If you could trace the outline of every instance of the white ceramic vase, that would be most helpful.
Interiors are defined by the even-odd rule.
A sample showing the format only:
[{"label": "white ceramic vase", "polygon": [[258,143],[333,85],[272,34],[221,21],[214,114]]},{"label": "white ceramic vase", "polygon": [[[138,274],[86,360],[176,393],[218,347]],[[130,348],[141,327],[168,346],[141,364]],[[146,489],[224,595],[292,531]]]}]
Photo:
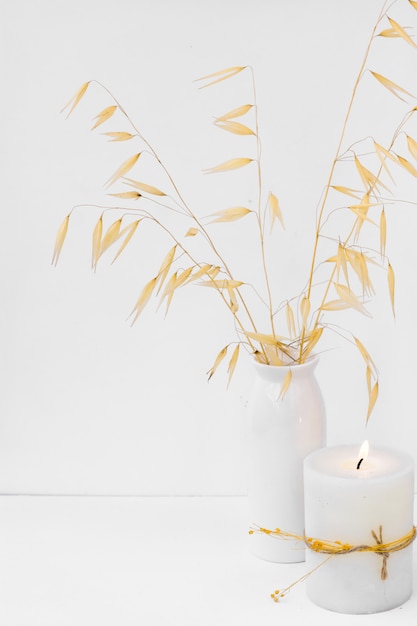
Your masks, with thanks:
[{"label": "white ceramic vase", "polygon": [[[263,527],[271,530],[278,528],[302,536],[304,532],[303,459],[312,451],[325,446],[326,427],[324,402],[314,372],[319,358],[313,357],[303,364],[291,366],[292,377],[288,391],[280,397],[283,382],[288,372],[288,366],[272,366],[255,363],[255,380],[249,402],[249,452],[250,458],[248,496],[249,523],[251,528]],[[261,533],[254,533],[249,536],[249,544],[252,552],[261,559],[282,563],[305,561],[304,543],[292,540],[283,539]]]}]

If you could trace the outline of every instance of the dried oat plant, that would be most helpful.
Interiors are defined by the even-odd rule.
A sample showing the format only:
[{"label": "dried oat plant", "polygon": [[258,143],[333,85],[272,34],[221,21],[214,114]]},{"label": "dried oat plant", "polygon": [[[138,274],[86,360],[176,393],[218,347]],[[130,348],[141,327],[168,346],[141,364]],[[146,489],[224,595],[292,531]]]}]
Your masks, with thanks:
[{"label": "dried oat plant", "polygon": [[[161,261],[159,268],[144,286],[131,313],[133,324],[153,297],[167,312],[178,289],[190,286],[209,288],[221,300],[233,319],[235,335],[229,344],[222,348],[208,374],[209,379],[227,356],[229,383],[243,346],[261,363],[278,366],[304,363],[317,347],[324,332],[334,330],[333,317],[340,310],[351,309],[368,316],[367,304],[375,292],[371,278],[373,270],[378,268],[386,273],[389,297],[394,311],[394,272],[386,251],[387,228],[386,212],[396,201],[408,202],[393,190],[399,170],[417,178],[417,141],[409,132],[417,110],[414,96],[389,76],[368,66],[370,50],[378,39],[388,45],[395,39],[417,49],[408,29],[390,16],[396,2],[384,6],[373,29],[348,105],[336,151],[318,208],[311,259],[305,285],[297,294],[285,297],[271,281],[265,242],[270,238],[269,246],[283,236],[282,228],[272,228],[276,222],[284,224],[278,197],[270,191],[264,196],[261,172],[261,143],[258,131],[258,109],[253,68],[249,66],[230,67],[199,79],[199,86],[207,88],[246,72],[251,93],[250,103],[237,106],[215,119],[215,126],[242,138],[242,155],[208,169],[206,173],[215,174],[246,167],[255,168],[258,191],[257,207],[235,206],[213,213],[208,220],[201,217],[188,205],[171,172],[119,102],[105,86],[93,80],[84,83],[63,109],[70,115],[90,88],[97,87],[110,102],[95,116],[93,129],[111,124],[116,118],[123,121],[120,129],[104,132],[110,142],[125,142],[129,147],[128,156],[107,182],[107,186],[122,185],[121,189],[109,194],[124,205],[96,207],[100,214],[92,235],[92,268],[96,268],[101,257],[110,247],[114,252],[114,262],[135,239],[136,232],[147,221],[170,236],[171,244]],[[233,228],[235,221],[252,219],[254,236],[260,242],[260,262],[263,278],[255,290],[267,310],[268,327],[260,327],[249,305],[248,292],[255,289],[243,277],[232,272],[227,256],[217,247],[211,223],[223,223],[225,228]],[[346,132],[359,87],[366,78],[374,89],[382,89],[403,103],[402,119],[391,121],[388,113],[386,127],[391,138],[385,145],[375,137],[365,137],[344,148]],[[367,413],[368,420],[378,396],[378,373],[374,361],[359,338],[345,330],[346,338],[355,345],[364,361],[369,399]],[[161,172],[160,188],[141,181],[141,155],[149,153]],[[67,215],[58,230],[53,257],[54,265],[58,262],[73,212],[83,207],[75,206]],[[356,189],[342,181],[353,172],[357,180]],[[365,235],[373,240],[376,232],[379,250],[365,241]],[[202,250],[198,255],[190,241],[198,238]],[[417,7],[415,0],[406,0],[411,15]],[[179,234],[172,227],[172,217],[178,219]],[[338,231],[338,220],[342,215],[344,233]],[[284,388],[291,384],[290,368]],[[329,243],[334,252],[328,256]],[[252,146],[246,156],[248,141]]]}]

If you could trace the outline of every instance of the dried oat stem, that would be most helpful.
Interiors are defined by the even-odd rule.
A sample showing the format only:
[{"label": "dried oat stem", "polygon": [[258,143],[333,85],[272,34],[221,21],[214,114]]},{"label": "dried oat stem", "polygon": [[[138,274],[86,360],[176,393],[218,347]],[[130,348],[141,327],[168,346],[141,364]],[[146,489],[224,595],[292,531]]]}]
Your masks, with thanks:
[{"label": "dried oat stem", "polygon": [[[136,136],[146,145],[158,164],[165,173],[177,195],[188,216],[192,219],[208,242],[213,252],[217,257],[230,279],[233,280],[233,276],[226,261],[216,246],[212,238],[205,227],[188,205],[180,191],[172,175],[151,144],[139,130],[120,102],[106,86],[97,80],[92,81],[98,85],[111,97],[134,131]],[[257,332],[257,328],[253,318],[239,288],[235,288],[240,299],[254,332]],[[226,299],[221,289],[216,289],[229,309],[230,309]],[[171,232],[159,222],[160,226],[177,241]],[[243,324],[236,318],[236,314],[233,313],[240,328],[244,329]],[[249,338],[247,338],[249,344],[254,352],[255,348]],[[189,255],[192,260],[197,266],[201,267],[201,263],[196,261]],[[181,244],[181,248],[188,254],[185,248]],[[159,204],[161,204],[157,201],[153,201]],[[213,279],[209,277],[214,283]]]},{"label": "dried oat stem", "polygon": [[255,112],[255,126],[257,157],[256,161],[257,165],[258,190],[257,209],[256,215],[259,231],[262,265],[267,294],[269,315],[271,330],[272,334],[276,336],[273,308],[273,302],[266,257],[264,229],[265,229],[265,220],[263,220],[261,215],[262,189],[261,151],[261,144],[259,132],[259,123],[256,85],[253,67],[249,66],[252,82],[253,96]]},{"label": "dried oat stem", "polygon": [[[319,211],[315,233],[315,237],[306,294],[307,300],[310,300],[317,255],[320,236],[323,218],[336,166],[338,162],[341,149],[359,85],[363,76],[376,31],[386,13],[387,9],[384,7],[375,24],[370,38],[356,79],[354,85],[342,127],[341,133],[337,147],[335,156],[332,163],[327,183],[325,187],[324,194]],[[299,351],[299,359],[302,363],[304,345],[307,331],[306,325],[303,323]],[[334,267],[322,300],[325,301],[336,271],[336,267]],[[314,329],[318,326],[319,316],[318,312],[314,325]]]},{"label": "dried oat stem", "polygon": [[[389,152],[393,147],[403,128],[416,111],[415,106],[413,109],[407,112],[394,132],[391,141],[387,150]],[[325,303],[336,272],[336,264],[332,270],[322,297],[321,303],[316,316],[313,328],[317,327],[320,317],[321,306]],[[353,236],[359,218],[357,218],[353,224],[350,231],[346,237],[342,245],[346,248]],[[374,183],[369,185],[368,193],[372,194],[380,178],[383,168],[382,164],[381,164],[375,178]],[[317,232],[319,237],[322,237],[321,233],[321,229],[326,220],[321,221],[320,227]],[[324,205],[322,205],[322,209],[320,217],[322,218],[324,213]],[[330,177],[327,187],[328,192],[332,177]],[[310,291],[313,283],[309,282]],[[388,261],[388,257],[384,254],[384,258]],[[352,146],[345,151],[348,152]],[[334,163],[335,165],[338,159],[336,159]],[[345,132],[346,125],[345,123],[344,130]]]}]

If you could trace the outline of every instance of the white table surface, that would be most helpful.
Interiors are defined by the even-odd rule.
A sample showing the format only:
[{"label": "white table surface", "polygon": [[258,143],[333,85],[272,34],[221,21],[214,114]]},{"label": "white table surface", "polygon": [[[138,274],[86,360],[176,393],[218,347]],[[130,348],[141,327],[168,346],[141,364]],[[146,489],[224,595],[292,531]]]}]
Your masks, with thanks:
[{"label": "white table surface", "polygon": [[42,496],[0,496],[0,626],[7,626],[224,626],[293,626],[317,624],[321,626],[370,625],[410,626],[417,623],[417,570],[414,556],[414,592],[412,598],[402,606],[387,612],[371,615],[343,615],[318,608],[306,598],[304,583],[300,583],[278,604],[270,599],[270,592],[291,583],[307,571],[304,563],[279,565],[262,561],[251,555],[248,548],[249,537],[246,522],[246,499],[242,497],[94,497]]}]

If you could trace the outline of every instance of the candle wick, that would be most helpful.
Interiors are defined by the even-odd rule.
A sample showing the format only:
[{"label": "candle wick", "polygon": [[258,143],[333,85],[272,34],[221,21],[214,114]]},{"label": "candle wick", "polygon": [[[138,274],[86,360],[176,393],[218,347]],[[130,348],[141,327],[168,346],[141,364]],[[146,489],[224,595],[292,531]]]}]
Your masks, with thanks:
[{"label": "candle wick", "polygon": [[363,460],[365,459],[361,458],[358,463],[356,469],[359,470],[362,462],[363,462]]}]

